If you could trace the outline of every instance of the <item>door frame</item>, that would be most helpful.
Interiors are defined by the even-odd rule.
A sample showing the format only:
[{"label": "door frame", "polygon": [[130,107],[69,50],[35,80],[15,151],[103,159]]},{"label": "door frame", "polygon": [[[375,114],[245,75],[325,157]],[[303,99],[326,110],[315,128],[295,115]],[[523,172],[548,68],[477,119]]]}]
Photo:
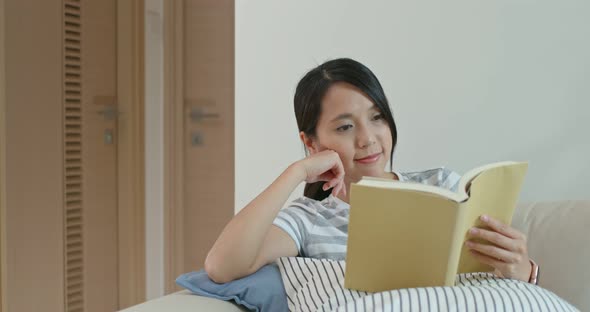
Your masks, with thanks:
[{"label": "door frame", "polygon": [[179,289],[174,282],[175,278],[183,273],[184,241],[183,217],[184,213],[183,205],[184,199],[184,149],[183,145],[184,137],[184,78],[183,65],[184,59],[183,54],[184,16],[183,12],[184,0],[175,1],[164,1],[163,14],[163,32],[164,36],[163,59],[164,82],[163,94],[164,168],[164,293],[168,294]]},{"label": "door frame", "polygon": [[117,96],[119,109],[122,113],[119,117],[119,134],[117,175],[118,187],[118,277],[119,309],[125,308],[145,301],[146,295],[145,184],[145,80],[145,24],[145,0],[129,0],[127,1],[117,1]]},{"label": "door frame", "polygon": [[5,7],[4,0],[0,0],[0,312],[7,311],[5,296],[6,284],[6,275],[4,274],[6,267],[6,262],[5,241],[6,235],[5,231],[6,227],[6,175],[5,150],[6,152],[6,136],[5,131],[6,120],[5,116],[6,110],[5,73],[5,21],[4,17]]}]

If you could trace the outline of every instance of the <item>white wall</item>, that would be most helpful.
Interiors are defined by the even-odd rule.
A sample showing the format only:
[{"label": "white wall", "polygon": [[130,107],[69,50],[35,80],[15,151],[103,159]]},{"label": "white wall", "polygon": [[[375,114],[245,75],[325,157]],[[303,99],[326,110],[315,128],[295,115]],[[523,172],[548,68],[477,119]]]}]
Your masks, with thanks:
[{"label": "white wall", "polygon": [[163,42],[163,25],[162,21],[163,13],[163,0],[147,0],[145,4],[146,15],[145,20],[145,45],[146,49],[145,58],[146,83],[145,94],[145,142],[146,190],[145,194],[146,216],[146,299],[152,299],[164,295],[164,272],[163,213],[163,157]]},{"label": "white wall", "polygon": [[261,1],[236,1],[236,210],[240,209],[270,183],[292,162],[304,156],[293,114],[292,99],[296,83],[307,70],[330,58],[350,57],[365,63],[380,79],[391,103],[398,127],[399,141],[394,158],[394,167],[398,170],[417,170],[444,165],[461,173],[479,164],[500,160],[528,160],[531,164],[520,200],[541,200],[589,198],[588,182],[590,178],[589,108],[590,98],[590,2],[582,0],[540,1],[518,0],[480,1],[460,0],[442,1],[349,1],[337,0]]}]

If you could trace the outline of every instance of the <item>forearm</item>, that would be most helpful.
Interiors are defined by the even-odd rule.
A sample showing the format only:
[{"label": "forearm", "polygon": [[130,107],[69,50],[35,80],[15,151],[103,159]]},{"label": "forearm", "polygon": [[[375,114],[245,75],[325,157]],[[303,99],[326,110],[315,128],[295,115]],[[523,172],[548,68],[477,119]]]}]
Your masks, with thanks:
[{"label": "forearm", "polygon": [[207,256],[205,267],[209,275],[215,280],[227,281],[251,273],[251,268],[254,264],[267,234],[277,214],[295,188],[305,179],[304,172],[294,164],[288,168],[267,188],[236,215],[226,226]]}]

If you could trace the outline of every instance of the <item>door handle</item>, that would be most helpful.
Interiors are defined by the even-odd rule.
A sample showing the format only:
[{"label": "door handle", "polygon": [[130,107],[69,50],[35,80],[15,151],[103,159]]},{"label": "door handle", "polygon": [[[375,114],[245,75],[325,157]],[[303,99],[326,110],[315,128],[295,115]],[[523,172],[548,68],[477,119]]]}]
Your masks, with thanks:
[{"label": "door handle", "polygon": [[122,113],[118,111],[117,107],[113,105],[108,105],[110,106],[105,106],[105,108],[101,110],[97,111],[98,114],[103,116],[105,120],[113,120],[117,118],[118,116],[122,114]]},{"label": "door handle", "polygon": [[216,113],[213,113],[205,112],[202,108],[198,107],[192,107],[190,111],[190,117],[192,121],[193,122],[198,123],[202,122],[206,120],[216,120],[220,119],[220,114]]}]

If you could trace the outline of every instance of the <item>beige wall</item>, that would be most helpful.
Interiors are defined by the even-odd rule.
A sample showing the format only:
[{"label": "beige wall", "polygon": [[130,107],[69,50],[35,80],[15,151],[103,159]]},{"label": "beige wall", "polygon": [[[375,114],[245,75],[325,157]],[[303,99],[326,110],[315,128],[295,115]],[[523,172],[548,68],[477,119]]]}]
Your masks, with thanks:
[{"label": "beige wall", "polygon": [[[9,165],[6,172],[6,202],[8,209],[6,213],[7,224],[6,233],[9,239],[6,247],[7,259],[6,276],[11,285],[6,290],[8,311],[14,311],[16,305],[23,311],[57,311],[63,309],[64,293],[63,287],[56,287],[55,281],[63,278],[63,208],[62,198],[63,190],[62,177],[62,81],[61,77],[62,55],[61,2],[5,0],[5,11],[13,13],[5,17],[5,35],[6,81],[6,161]],[[11,243],[11,236],[18,236],[22,238],[19,244]],[[32,4],[36,10],[24,9]],[[44,207],[40,214],[35,207]],[[35,294],[35,299],[31,300],[31,294]],[[42,258],[34,256],[41,254]]]},{"label": "beige wall", "polygon": [[590,131],[587,120],[590,115],[588,79],[590,71],[590,42],[588,38],[590,2],[574,0],[554,1],[471,1],[467,0],[435,1],[331,1],[262,1],[236,1],[236,150],[236,210],[240,209],[274,180],[291,162],[304,156],[302,146],[298,139],[292,104],[295,85],[306,71],[328,59],[346,56],[357,59],[370,67],[380,79],[392,105],[399,132],[399,142],[395,155],[394,168],[401,170],[418,170],[444,165],[461,173],[481,163],[509,159],[530,161],[530,167],[521,198],[525,200],[589,198],[586,181],[590,181],[590,146],[587,136]]}]

